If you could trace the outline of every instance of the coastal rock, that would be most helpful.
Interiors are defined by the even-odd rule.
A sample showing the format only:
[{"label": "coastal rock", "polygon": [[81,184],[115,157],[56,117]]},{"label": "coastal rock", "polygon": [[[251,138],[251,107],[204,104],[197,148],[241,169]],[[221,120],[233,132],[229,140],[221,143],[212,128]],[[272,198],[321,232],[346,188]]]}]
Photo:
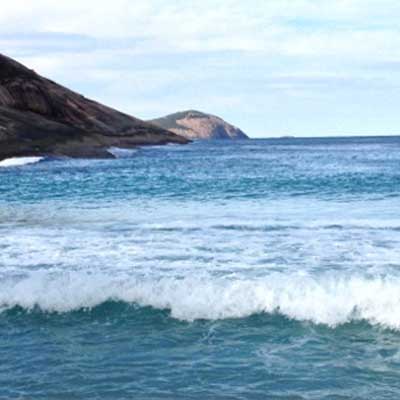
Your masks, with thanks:
[{"label": "coastal rock", "polygon": [[126,148],[134,147],[140,145],[156,145],[170,143],[188,143],[185,138],[91,100],[56,83],[43,77],[12,59],[0,54],[0,159],[18,156],[40,156],[45,155],[79,157],[114,157],[107,150],[110,146]]},{"label": "coastal rock", "polygon": [[194,110],[189,110],[168,115],[164,117],[148,121],[160,127],[168,130],[190,140],[201,139],[249,139],[247,135],[238,128],[228,123],[219,117]]}]

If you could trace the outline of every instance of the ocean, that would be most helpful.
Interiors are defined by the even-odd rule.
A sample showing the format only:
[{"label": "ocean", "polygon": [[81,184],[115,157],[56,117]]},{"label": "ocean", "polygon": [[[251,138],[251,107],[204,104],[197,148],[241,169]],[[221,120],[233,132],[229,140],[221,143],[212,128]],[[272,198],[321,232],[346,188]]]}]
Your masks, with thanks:
[{"label": "ocean", "polygon": [[0,168],[0,399],[294,399],[400,399],[400,137],[347,138],[254,140],[235,142],[197,142],[183,146],[148,147],[131,151],[113,149],[118,159],[102,160],[40,160],[3,162]]}]

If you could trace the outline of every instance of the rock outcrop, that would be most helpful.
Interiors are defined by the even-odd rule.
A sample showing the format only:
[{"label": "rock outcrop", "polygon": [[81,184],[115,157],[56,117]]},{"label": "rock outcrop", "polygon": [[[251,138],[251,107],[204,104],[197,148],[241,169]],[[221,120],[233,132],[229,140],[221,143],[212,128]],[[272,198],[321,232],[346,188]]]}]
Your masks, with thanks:
[{"label": "rock outcrop", "polygon": [[45,155],[79,157],[113,157],[107,150],[110,146],[127,148],[142,145],[147,145],[173,143],[188,143],[187,139],[156,126],[110,108],[85,97],[41,76],[10,58],[0,54],[0,159],[18,156],[40,156]]},{"label": "rock outcrop", "polygon": [[193,110],[189,110],[187,111],[179,112],[160,118],[148,121],[152,123],[188,139],[192,140],[199,139],[248,139],[248,136],[238,128],[228,123],[219,117]]}]

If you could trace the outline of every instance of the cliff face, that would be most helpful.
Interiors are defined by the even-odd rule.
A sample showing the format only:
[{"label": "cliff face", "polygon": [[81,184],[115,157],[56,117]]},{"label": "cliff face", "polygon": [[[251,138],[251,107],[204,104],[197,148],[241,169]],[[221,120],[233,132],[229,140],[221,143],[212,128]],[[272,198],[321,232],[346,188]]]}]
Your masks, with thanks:
[{"label": "cliff face", "polygon": [[248,139],[248,136],[238,128],[228,123],[219,117],[193,110],[174,113],[158,119],[151,120],[152,123],[177,134],[191,140],[196,139]]},{"label": "cliff face", "polygon": [[111,146],[120,147],[131,147],[139,145],[146,145],[172,143],[187,143],[186,139],[148,123],[122,113],[89,99],[39,75],[21,64],[5,56],[0,54],[0,159],[16,156],[37,155],[46,155],[80,157],[111,157],[106,148]]}]

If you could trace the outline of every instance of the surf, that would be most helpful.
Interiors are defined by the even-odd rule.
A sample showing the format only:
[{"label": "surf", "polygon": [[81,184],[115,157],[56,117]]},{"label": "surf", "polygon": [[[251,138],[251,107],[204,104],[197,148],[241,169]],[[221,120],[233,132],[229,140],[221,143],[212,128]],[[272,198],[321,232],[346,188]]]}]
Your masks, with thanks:
[{"label": "surf", "polygon": [[297,321],[307,321],[317,324],[323,324],[333,328],[352,321],[366,321],[373,325],[379,325],[400,331],[400,318],[397,312],[400,306],[400,277],[386,276],[367,277],[361,276],[336,277],[332,273],[317,277],[308,275],[275,273],[260,279],[235,279],[231,277],[214,277],[208,273],[201,276],[169,277],[163,276],[148,278],[123,274],[100,273],[95,271],[37,271],[23,276],[3,277],[0,284],[0,310],[3,311],[18,307],[28,310],[39,309],[45,312],[66,313],[82,309],[90,310],[108,301],[117,301],[160,310],[168,310],[173,318],[189,322],[197,320],[218,320],[247,317],[257,314],[278,314]]},{"label": "surf", "polygon": [[43,157],[11,157],[13,158],[8,158],[1,161],[0,162],[0,168],[19,167],[37,163],[43,160],[45,158]]}]

